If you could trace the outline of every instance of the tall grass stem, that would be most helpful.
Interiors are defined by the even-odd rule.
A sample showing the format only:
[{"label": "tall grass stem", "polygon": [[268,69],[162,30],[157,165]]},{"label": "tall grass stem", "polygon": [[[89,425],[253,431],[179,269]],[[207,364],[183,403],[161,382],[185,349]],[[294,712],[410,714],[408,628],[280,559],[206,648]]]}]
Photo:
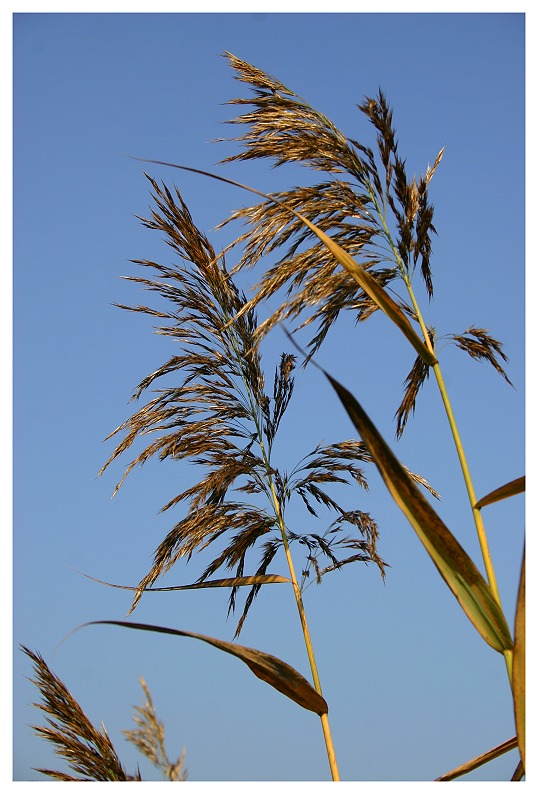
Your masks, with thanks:
[{"label": "tall grass stem", "polygon": [[[469,499],[489,586],[498,604],[502,608],[498,587],[481,512],[475,507],[477,499],[463,446],[444,380],[440,366],[438,362],[432,366],[434,372],[445,410],[456,449]],[[386,219],[385,209],[381,209],[371,186],[369,193],[381,222],[386,239],[394,255],[396,262],[406,286],[423,335],[426,346],[431,353],[435,355],[433,347],[417,300],[414,293],[411,281],[390,233]],[[511,679],[511,668],[509,674]]]},{"label": "tall grass stem", "polygon": [[[278,500],[272,479],[270,477],[274,505],[277,516],[282,538],[292,584],[301,624],[314,685],[317,692],[323,696],[314,652],[301,593],[297,580],[288,540]],[[340,781],[338,767],[327,713],[320,716],[332,778],[333,781]]]},{"label": "tall grass stem", "polygon": [[[502,610],[502,604],[481,511],[476,507],[477,499],[465,452],[448,394],[439,362],[432,366],[434,372],[456,449],[470,504],[489,586],[498,605]],[[417,301],[410,280],[405,272],[404,277],[412,304],[422,331],[426,345],[433,353],[433,348]],[[504,655],[509,682],[512,688],[512,651],[506,650]]]},{"label": "tall grass stem", "polygon": [[[256,428],[258,443],[264,464],[271,495],[271,500],[280,531],[301,625],[315,690],[322,696],[321,684],[301,592],[297,579],[288,539],[284,520],[274,481],[270,460],[265,444],[263,433],[256,407],[256,401],[252,394],[250,386],[243,369],[243,364],[238,346],[233,336],[233,346],[237,356],[237,361],[248,398],[252,418]],[[320,716],[331,775],[333,781],[340,781],[339,772],[327,712]]]},{"label": "tall grass stem", "polygon": [[[465,452],[448,394],[439,361],[432,366],[445,410],[456,449],[471,508],[489,586],[498,605],[502,609],[501,600],[482,515],[480,509],[476,507],[477,499]],[[369,193],[381,223],[387,241],[394,255],[396,262],[407,288],[411,302],[419,323],[426,346],[434,356],[435,353],[419,305],[413,290],[410,278],[392,238],[386,219],[386,208],[381,209],[374,191],[370,185]],[[512,687],[512,651],[505,651],[504,655],[509,680]]]},{"label": "tall grass stem", "polygon": [[[439,363],[437,363],[432,367],[434,372],[449,424],[460,464],[471,507],[489,585],[495,599],[501,608],[501,602],[498,587],[481,512],[475,507],[477,499],[466,456]],[[406,285],[424,337],[426,345],[433,353],[433,348],[419,307],[409,279],[406,274]]]}]

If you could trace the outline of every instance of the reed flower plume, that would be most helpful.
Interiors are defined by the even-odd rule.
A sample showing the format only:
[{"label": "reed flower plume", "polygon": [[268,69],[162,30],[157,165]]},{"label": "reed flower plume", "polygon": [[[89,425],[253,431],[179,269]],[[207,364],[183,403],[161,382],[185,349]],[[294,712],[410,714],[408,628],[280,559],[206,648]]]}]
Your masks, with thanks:
[{"label": "reed flower plume", "polygon": [[168,781],[185,781],[188,773],[184,767],[185,755],[185,749],[175,763],[169,760],[165,747],[165,734],[164,725],[158,718],[149,689],[144,679],[140,677],[140,681],[145,697],[144,705],[134,706],[133,720],[135,724],[135,729],[129,730],[123,730],[124,737],[130,742],[147,758],[151,761]]},{"label": "reed flower plume", "polygon": [[[51,670],[41,655],[23,646],[23,650],[33,662],[35,677],[32,681],[40,692],[42,701],[34,705],[47,715],[48,725],[33,726],[36,734],[53,744],[57,755],[66,760],[73,771],[81,777],[51,769],[36,770],[59,781],[142,781],[139,768],[134,776],[129,775],[122,765],[104,726],[100,730],[93,725],[65,685]],[[163,723],[158,719],[151,695],[144,679],[139,678],[145,695],[144,705],[134,707],[133,720],[136,726],[134,730],[123,730],[124,737],[158,768],[168,781],[185,781],[188,773],[184,767],[185,752],[173,763],[167,757],[164,740],[165,734]]]},{"label": "reed flower plume", "polygon": [[[429,294],[434,294],[429,265],[433,211],[428,201],[427,186],[442,155],[419,182],[407,178],[404,161],[400,158],[390,109],[381,90],[376,99],[368,98],[360,108],[377,128],[378,158],[371,149],[344,135],[329,119],[276,79],[228,53],[227,57],[238,79],[253,88],[254,97],[233,99],[229,104],[252,107],[229,122],[247,127],[246,133],[232,140],[243,145],[239,153],[226,158],[224,162],[265,158],[272,160],[275,166],[295,162],[328,175],[324,181],[274,194],[274,198],[306,216],[364,266],[387,289],[400,274],[402,265],[393,257],[380,210],[389,206],[395,217],[399,234],[396,245],[406,269],[411,270],[419,263]],[[267,201],[235,212],[225,222],[240,220],[248,224],[248,230],[236,240],[244,249],[238,268],[254,266],[262,256],[285,246],[287,250],[261,279],[252,306],[284,288],[290,298],[263,324],[264,333],[282,319],[296,319],[305,311],[315,310],[304,323],[317,323],[317,334],[309,343],[309,358],[317,351],[332,324],[343,309],[353,309],[358,321],[364,321],[377,309],[376,305],[329,253],[324,245],[284,206]],[[409,307],[399,301],[403,310],[409,314]]]},{"label": "reed flower plume", "polygon": [[[154,272],[151,278],[127,277],[165,300],[166,310],[141,305],[120,307],[159,319],[158,333],[173,338],[180,351],[140,382],[133,395],[134,401],[163,378],[174,379],[174,386],[154,388],[154,396],[110,435],[123,435],[101,472],[137,442],[150,441],[128,465],[116,491],[132,469],[153,457],[186,460],[202,467],[203,477],[167,502],[162,511],[180,507],[186,510],[156,549],[152,567],[136,588],[133,609],[144,591],[182,558],[188,558],[218,541],[222,549],[204,569],[199,579],[200,584],[222,569],[234,572],[236,578],[244,577],[250,551],[257,548],[262,552],[255,577],[262,578],[282,545],[282,532],[290,533],[291,540],[306,547],[308,562],[326,557],[331,570],[353,561],[375,562],[383,574],[384,564],[376,549],[378,534],[376,522],[364,511],[344,509],[330,494],[331,485],[349,483],[368,488],[360,462],[370,462],[369,452],[356,440],[326,446],[320,445],[289,473],[279,470],[271,460],[274,441],[293,393],[295,356],[283,352],[274,372],[272,391],[268,391],[262,365],[256,313],[236,285],[222,255],[218,257],[205,234],[197,228],[177,188],[174,193],[148,176],[155,205],[149,218],[141,220],[146,227],[165,233],[166,241],[182,262],[176,266],[164,265],[149,261],[134,261]],[[314,538],[299,535],[288,529],[283,515],[291,497],[299,497],[316,525],[321,523],[315,506],[328,508],[338,520],[326,529],[312,531]],[[235,635],[240,631],[250,605],[264,582],[260,578],[251,588]],[[238,585],[232,586],[228,612],[234,610]],[[326,566],[318,564],[320,575]]]},{"label": "reed flower plume", "polygon": [[[313,357],[342,311],[352,311],[358,323],[367,320],[379,307],[320,240],[293,212],[300,213],[327,235],[367,271],[381,287],[393,295],[396,304],[413,325],[420,321],[424,340],[432,338],[420,320],[411,285],[415,272],[419,272],[429,300],[434,292],[431,264],[434,208],[428,197],[429,184],[443,157],[444,147],[421,177],[408,175],[405,159],[400,155],[391,109],[381,88],[375,97],[366,97],[358,107],[375,130],[377,145],[373,148],[345,135],[329,119],[277,79],[233,55],[225,54],[238,79],[249,86],[253,94],[229,102],[243,111],[228,123],[241,126],[245,133],[229,140],[240,143],[240,151],[222,161],[231,162],[268,159],[275,167],[292,162],[325,175],[322,181],[273,193],[270,199],[234,212],[222,224],[240,220],[247,228],[233,243],[243,251],[236,269],[253,268],[265,256],[273,254],[274,260],[255,286],[255,294],[246,307],[249,311],[263,301],[284,294],[285,299],[255,331],[255,337],[263,336],[282,320],[292,320],[299,328],[314,323],[316,331],[308,343],[306,361]],[[405,382],[404,398],[396,412],[397,436],[401,436],[421,388],[432,366],[417,359]],[[494,355],[504,356],[493,339],[482,337],[477,341],[451,336],[458,346],[473,357],[488,360],[502,374]],[[409,291],[410,301],[402,299],[400,288]]]},{"label": "reed flower plume", "polygon": [[21,647],[34,663],[35,680],[31,680],[41,693],[42,701],[34,706],[46,713],[48,724],[33,727],[37,735],[52,743],[57,754],[68,762],[70,768],[81,777],[54,770],[38,769],[36,770],[59,781],[141,781],[140,772],[133,776],[128,775],[121,763],[105,728],[97,729],[90,721],[64,684],[50,669],[40,654]]}]

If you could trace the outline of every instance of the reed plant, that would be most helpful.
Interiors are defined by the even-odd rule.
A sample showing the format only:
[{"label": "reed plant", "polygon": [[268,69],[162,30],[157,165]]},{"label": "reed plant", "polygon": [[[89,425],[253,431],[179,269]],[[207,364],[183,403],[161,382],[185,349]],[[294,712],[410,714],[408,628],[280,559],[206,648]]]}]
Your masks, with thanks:
[{"label": "reed plant", "polygon": [[[63,682],[51,670],[41,655],[27,648],[21,648],[33,662],[35,677],[33,681],[41,695],[41,702],[34,705],[47,716],[47,725],[33,726],[35,733],[52,744],[57,754],[67,762],[76,775],[49,769],[36,770],[58,781],[141,781],[140,769],[133,775],[128,775],[103,724],[100,730],[94,726]],[[136,747],[138,751],[159,769],[167,780],[174,781],[183,781],[188,777],[184,766],[185,752],[174,762],[169,761],[164,744],[164,726],[157,716],[153,701],[145,680],[141,677],[140,681],[145,697],[144,705],[134,707],[133,719],[136,729],[123,731],[124,737]]]},{"label": "reed plant", "polygon": [[[154,395],[108,436],[120,438],[101,472],[136,444],[142,447],[128,464],[116,491],[131,470],[152,458],[184,460],[202,468],[202,478],[169,500],[162,510],[179,512],[179,518],[155,551],[151,567],[137,585],[114,587],[133,592],[132,612],[147,591],[229,588],[228,613],[235,613],[240,589],[249,588],[234,633],[239,636],[259,590],[291,590],[309,660],[312,682],[275,656],[198,633],[129,621],[91,621],[201,640],[243,661],[257,677],[320,717],[331,777],[338,782],[340,776],[303,598],[306,582],[358,563],[374,564],[384,580],[386,564],[378,551],[379,531],[374,516],[363,507],[346,508],[332,490],[345,484],[362,493],[368,488],[367,470],[375,467],[457,601],[485,643],[503,656],[513,700],[516,736],[440,777],[441,781],[454,779],[518,746],[521,760],[512,780],[522,779],[525,768],[525,574],[523,561],[513,630],[505,618],[481,511],[484,506],[524,491],[523,476],[478,499],[442,372],[438,342],[451,343],[475,360],[488,362],[509,385],[502,346],[486,328],[470,325],[465,331],[439,334],[427,321],[417,298],[417,280],[422,281],[428,301],[435,295],[432,268],[433,207],[428,196],[429,185],[443,158],[443,149],[421,177],[409,177],[398,147],[391,108],[381,90],[358,107],[376,132],[374,148],[345,136],[330,120],[273,77],[228,53],[229,65],[253,93],[230,102],[242,111],[230,124],[242,125],[238,152],[225,162],[267,159],[275,165],[294,163],[323,174],[321,180],[268,195],[229,179],[184,165],[167,165],[210,176],[260,195],[262,200],[230,214],[220,227],[242,222],[245,230],[220,254],[194,222],[180,191],[147,175],[154,207],[141,224],[163,235],[179,264],[134,261],[148,273],[125,278],[160,296],[159,306],[133,305],[119,307],[157,319],[157,333],[172,338],[178,352],[139,383],[132,397],[136,402],[150,388]],[[340,314],[350,311],[361,325],[379,311],[400,330],[415,351],[395,415],[395,439],[402,437],[426,379],[434,375],[458,458],[481,551],[484,576],[426,497],[438,495],[428,482],[400,462],[356,397],[324,371],[359,438],[314,446],[298,464],[281,466],[274,457],[274,444],[294,392],[298,356],[309,369]],[[127,737],[168,776],[183,774],[183,760],[172,766],[166,758],[162,734],[144,683],[147,703],[135,718],[140,729]],[[272,388],[262,363],[262,345],[277,325],[315,328],[304,352],[291,337],[290,352],[283,352],[274,369]],[[155,587],[155,583],[180,560],[200,559],[208,548],[219,553],[205,564],[195,584]],[[239,275],[260,265],[270,259],[249,297],[237,286]],[[291,528],[288,510],[292,502],[301,503],[309,519],[307,532]],[[279,552],[284,554],[287,575],[267,572]],[[277,299],[277,309],[259,322],[258,310]],[[47,666],[28,651],[42,675]]]}]

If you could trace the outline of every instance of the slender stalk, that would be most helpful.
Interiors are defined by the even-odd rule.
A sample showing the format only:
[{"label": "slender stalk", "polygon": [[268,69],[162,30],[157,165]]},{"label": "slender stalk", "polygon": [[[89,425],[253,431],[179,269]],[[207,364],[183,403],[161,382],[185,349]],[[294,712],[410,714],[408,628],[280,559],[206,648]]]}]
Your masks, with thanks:
[{"label": "slender stalk", "polygon": [[[285,528],[285,526],[273,481],[270,476],[270,483],[274,507],[276,512],[282,538],[292,584],[301,624],[315,689],[322,696],[322,690],[313,647],[311,639],[301,593],[297,580]],[[331,773],[333,781],[340,781],[338,767],[327,713],[320,716]]]},{"label": "slender stalk", "polygon": [[[282,540],[301,625],[315,690],[323,696],[312,642],[310,634],[300,588],[297,579],[291,553],[282,511],[272,475],[272,470],[266,449],[256,401],[252,394],[248,381],[243,371],[241,358],[233,336],[233,343],[250,407],[252,418],[256,427],[258,443],[265,466],[266,475],[270,490],[270,497],[277,520]],[[331,775],[333,781],[340,781],[338,767],[327,712],[320,716]]]},{"label": "slender stalk", "polygon": [[[471,507],[482,554],[487,577],[492,592],[500,607],[501,602],[496,578],[488,544],[487,537],[481,513],[475,506],[477,499],[463,446],[442,373],[439,363],[436,363],[433,368],[455,445]],[[417,316],[426,344],[433,354],[433,348],[409,279],[405,274],[405,280],[409,293],[410,298]]]},{"label": "slender stalk", "polygon": [[[439,361],[432,366],[445,410],[456,449],[468,496],[489,586],[494,597],[501,609],[501,600],[481,511],[475,507],[477,499],[465,453],[442,373]],[[410,299],[417,317],[425,343],[431,353],[435,354],[427,329],[411,284],[409,276],[391,236],[386,220],[385,206],[381,209],[372,186],[369,186],[369,193],[383,228],[385,237],[392,251],[399,269],[408,291]],[[506,650],[504,655],[509,681],[512,688],[512,651]]]},{"label": "slender stalk", "polygon": [[[488,582],[492,593],[501,609],[502,607],[499,591],[482,516],[481,511],[475,507],[477,499],[465,453],[442,373],[439,362],[432,367],[434,372],[446,413],[459,460],[471,508],[479,542]],[[404,279],[427,346],[433,354],[433,348],[409,278],[404,271]],[[512,650],[505,650],[504,655],[510,685],[512,688]]]},{"label": "slender stalk", "polygon": [[[466,456],[448,394],[439,362],[432,366],[434,372],[447,417],[459,460],[471,508],[489,586],[494,597],[501,609],[502,604],[481,511],[475,507],[477,499]],[[394,253],[398,260],[401,271],[427,347],[434,355],[434,350],[408,275],[394,246],[390,241]],[[506,650],[504,655],[509,681],[512,688],[512,651]]]},{"label": "slender stalk", "polygon": [[[463,446],[444,380],[439,362],[437,362],[433,368],[455,445],[469,499],[489,585],[496,601],[502,607],[496,578],[488,544],[487,537],[480,510],[475,507],[477,499]],[[380,207],[372,187],[370,187],[370,196],[374,204],[388,243],[393,253],[403,279],[405,283],[424,338],[425,343],[430,352],[435,355],[426,326],[413,290],[411,281],[390,233],[386,220],[385,214]],[[509,674],[511,677],[511,671],[509,667]]]}]

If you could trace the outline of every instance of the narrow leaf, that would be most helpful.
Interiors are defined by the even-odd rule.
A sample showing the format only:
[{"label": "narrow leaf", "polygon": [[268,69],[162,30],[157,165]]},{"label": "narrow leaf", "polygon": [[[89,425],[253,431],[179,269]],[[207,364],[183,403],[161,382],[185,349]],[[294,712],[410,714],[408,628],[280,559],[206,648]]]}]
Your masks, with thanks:
[{"label": "narrow leaf", "polygon": [[329,375],[325,373],[370,452],[392,496],[408,519],[446,582],[470,620],[487,643],[497,651],[502,652],[513,648],[509,627],[487,584],[471,559],[411,480],[374,425],[353,395]]},{"label": "narrow leaf", "polygon": [[483,754],[477,757],[436,779],[435,781],[450,781],[458,778],[502,755],[512,750],[517,747],[517,738],[513,737]]},{"label": "narrow leaf", "polygon": [[486,495],[478,501],[476,503],[474,507],[480,509],[488,505],[496,502],[516,495],[525,491],[525,476],[523,476],[507,483]]},{"label": "narrow leaf", "polygon": [[408,319],[395,302],[373,276],[334,241],[318,227],[290,206],[260,191],[235,181],[206,171],[162,161],[136,158],[136,160],[163,165],[207,176],[249,191],[263,197],[268,200],[284,207],[302,221],[325,245],[341,265],[348,271],[361,287],[366,294],[388,315],[410,342],[421,357],[427,364],[432,365],[438,363],[436,358],[413,328]]},{"label": "narrow leaf", "polygon": [[108,624],[117,626],[197,639],[207,643],[242,660],[259,679],[266,682],[301,706],[321,716],[328,712],[328,707],[325,700],[300,673],[288,664],[273,656],[260,651],[199,634],[160,626],[122,621],[104,620],[91,622],[80,626],[84,627],[99,624]]},{"label": "narrow leaf", "polygon": [[425,345],[421,338],[417,335],[407,318],[390,296],[369,273],[332,239],[301,215],[297,214],[308,227],[313,230],[341,264],[354,278],[368,296],[388,315],[410,342],[423,360],[430,365],[438,363],[436,357]]},{"label": "narrow leaf", "polygon": [[522,564],[516,611],[515,625],[513,662],[512,666],[513,690],[515,721],[518,742],[523,768],[525,768],[525,615],[525,555],[524,553]]},{"label": "narrow leaf", "polygon": [[154,588],[145,588],[141,589],[137,586],[128,586],[109,583],[79,572],[81,574],[91,580],[107,586],[123,590],[149,592],[162,592],[205,588],[230,587],[236,587],[263,584],[290,582],[289,578],[283,576],[270,574],[268,575],[258,575],[235,578],[229,578],[199,582],[192,584]]}]

